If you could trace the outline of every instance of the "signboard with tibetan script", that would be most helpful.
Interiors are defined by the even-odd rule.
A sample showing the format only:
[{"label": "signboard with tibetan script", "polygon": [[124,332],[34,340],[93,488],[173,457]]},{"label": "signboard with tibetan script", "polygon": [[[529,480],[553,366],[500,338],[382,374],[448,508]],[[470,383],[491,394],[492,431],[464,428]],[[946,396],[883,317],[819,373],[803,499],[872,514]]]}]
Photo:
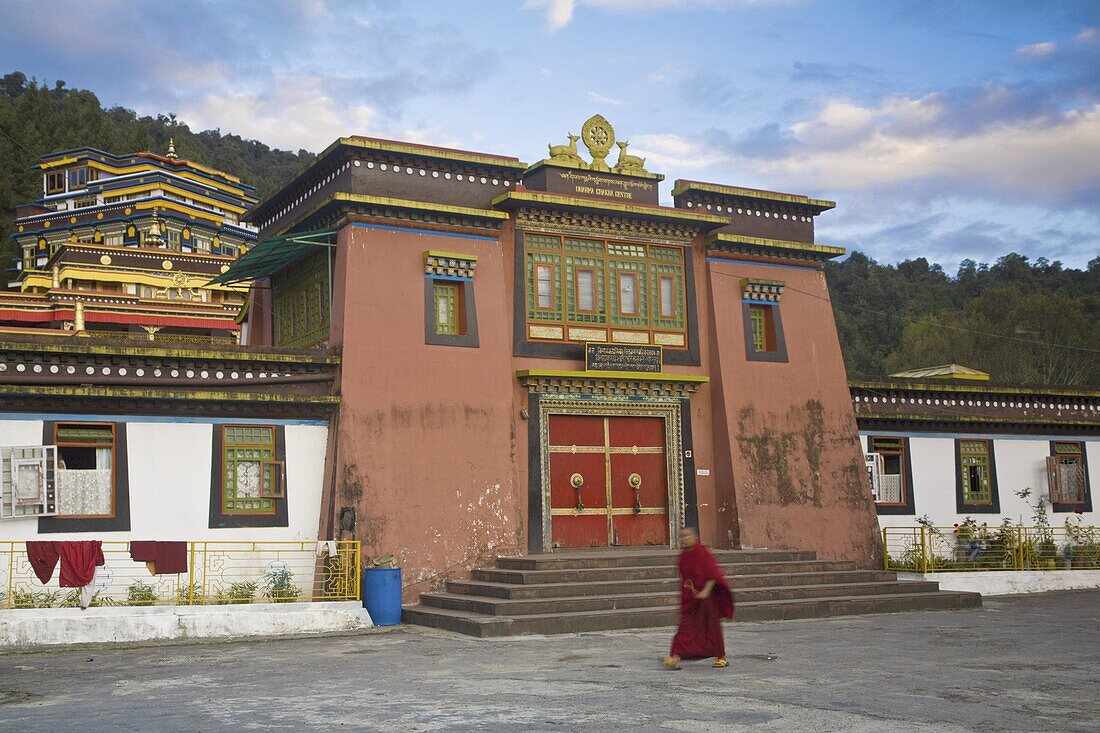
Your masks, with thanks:
[{"label": "signboard with tibetan script", "polygon": [[589,342],[585,344],[585,361],[586,371],[607,371],[653,373],[662,373],[662,346],[599,343]]},{"label": "signboard with tibetan script", "polygon": [[550,164],[540,164],[533,167],[523,178],[523,184],[527,189],[562,194],[596,197],[628,204],[658,205],[658,176],[644,177],[557,166]]}]

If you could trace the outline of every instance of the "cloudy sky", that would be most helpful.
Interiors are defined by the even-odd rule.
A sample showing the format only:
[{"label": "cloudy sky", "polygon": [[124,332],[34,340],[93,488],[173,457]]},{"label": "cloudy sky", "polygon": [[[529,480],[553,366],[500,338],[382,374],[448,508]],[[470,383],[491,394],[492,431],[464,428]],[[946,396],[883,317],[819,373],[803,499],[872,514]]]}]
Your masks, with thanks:
[{"label": "cloudy sky", "polygon": [[963,257],[989,262],[1012,250],[1081,267],[1100,252],[1100,2],[895,0],[502,0],[147,2],[116,0],[0,0],[0,69],[92,90],[108,105],[120,104],[144,114],[173,113],[196,129],[217,128],[283,148],[319,151],[340,135],[363,134],[506,154],[534,163],[596,111],[602,113],[652,170],[666,174],[665,199],[677,177],[808,194],[838,201],[838,208],[819,217],[818,241],[860,250],[883,262],[924,256],[952,271]]}]

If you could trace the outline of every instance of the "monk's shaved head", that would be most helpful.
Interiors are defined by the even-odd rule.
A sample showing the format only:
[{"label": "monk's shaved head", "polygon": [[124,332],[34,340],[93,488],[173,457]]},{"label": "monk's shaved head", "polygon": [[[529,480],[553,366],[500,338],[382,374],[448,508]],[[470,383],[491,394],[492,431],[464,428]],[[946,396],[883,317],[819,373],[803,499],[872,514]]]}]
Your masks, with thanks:
[{"label": "monk's shaved head", "polygon": [[683,548],[689,548],[698,543],[699,539],[697,531],[691,527],[683,527],[680,532],[680,543]]}]

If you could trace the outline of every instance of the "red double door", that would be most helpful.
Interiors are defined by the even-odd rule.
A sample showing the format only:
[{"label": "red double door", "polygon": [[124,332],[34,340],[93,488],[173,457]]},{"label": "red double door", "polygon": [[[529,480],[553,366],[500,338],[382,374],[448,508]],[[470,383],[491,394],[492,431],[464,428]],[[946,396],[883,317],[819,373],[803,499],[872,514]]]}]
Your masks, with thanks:
[{"label": "red double door", "polygon": [[551,415],[549,419],[549,452],[552,543],[554,547],[575,548],[621,545],[626,546],[669,545],[669,498],[664,419],[647,417]]}]

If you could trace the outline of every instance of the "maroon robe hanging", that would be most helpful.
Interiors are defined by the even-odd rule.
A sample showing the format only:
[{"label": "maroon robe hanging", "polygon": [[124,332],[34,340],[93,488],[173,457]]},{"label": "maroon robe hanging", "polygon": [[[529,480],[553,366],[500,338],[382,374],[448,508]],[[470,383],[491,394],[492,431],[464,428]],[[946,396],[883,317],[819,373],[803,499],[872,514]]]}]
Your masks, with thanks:
[{"label": "maroon robe hanging", "polygon": [[[679,559],[679,571],[681,582],[681,620],[671,646],[671,655],[684,659],[700,659],[725,656],[724,640],[721,627],[721,618],[733,618],[734,602],[732,592],[714,557],[704,545],[697,543],[690,548],[683,550]],[[714,588],[706,599],[696,599],[695,592],[702,591],[708,580],[714,580]]]}]

